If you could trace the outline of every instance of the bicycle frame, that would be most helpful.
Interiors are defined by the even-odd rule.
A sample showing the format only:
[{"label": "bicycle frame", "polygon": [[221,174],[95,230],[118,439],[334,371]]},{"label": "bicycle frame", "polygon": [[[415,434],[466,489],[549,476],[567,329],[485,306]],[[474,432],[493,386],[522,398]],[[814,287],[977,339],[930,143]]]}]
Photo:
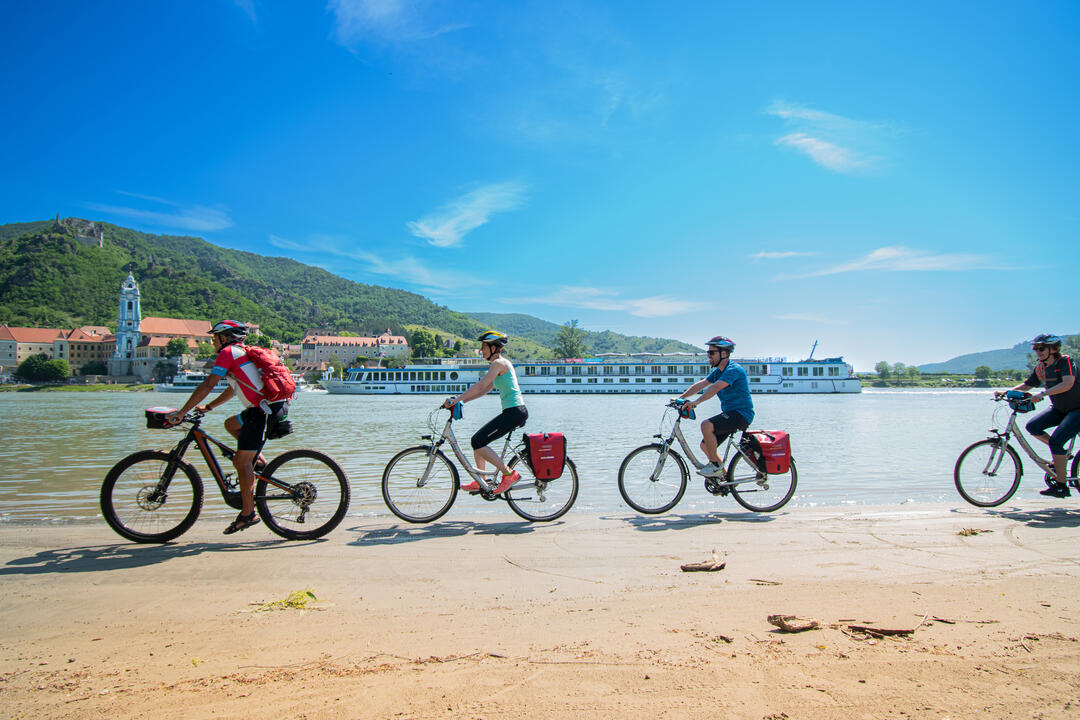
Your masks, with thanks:
[{"label": "bicycle frame", "polygon": [[[1004,431],[1000,431],[995,428],[990,428],[989,432],[993,434],[987,439],[999,441],[999,451],[1009,446],[1009,441],[1014,436],[1020,446],[1036,465],[1046,473],[1055,476],[1053,461],[1044,459],[1034,450],[1026,436],[1021,431],[1016,420],[1017,410],[1012,410]],[[983,472],[992,475],[996,474],[1004,458],[1004,452],[995,452],[989,458]],[[1071,459],[1074,455],[1073,451],[1076,441],[1076,435],[1070,441],[1066,451],[1067,459]],[[1023,473],[1023,464],[1020,468],[1021,476]]]},{"label": "bicycle frame", "polygon": [[[169,453],[170,461],[161,478],[161,490],[167,488],[190,446],[194,443],[207,465],[227,505],[235,509],[241,509],[242,503],[238,486],[231,486],[212,447],[216,446],[226,459],[231,460],[237,451],[211,436],[200,428],[201,418],[187,419],[192,425],[186,434]],[[291,485],[255,471],[256,480],[261,479],[274,486],[289,493],[288,498],[295,494]]]},{"label": "bicycle frame", "polygon": [[[677,440],[684,454],[694,467],[699,470],[707,464],[699,462],[681,430],[682,413],[677,411],[676,419],[671,432],[665,440],[661,434],[657,434],[653,437],[662,440],[663,450],[660,454],[655,468],[650,478],[655,481],[662,471],[668,456],[668,451],[674,440]],[[726,467],[733,445],[735,445],[736,451],[743,456],[751,468],[757,468],[757,461],[742,449],[741,443],[735,444],[734,433],[727,437],[720,465]],[[717,486],[724,488],[747,482],[756,482],[758,477],[739,480],[722,480],[715,478]],[[675,408],[674,404],[668,406]]]},{"label": "bicycle frame", "polygon": [[[479,471],[469,461],[464,454],[452,429],[453,415],[447,418],[441,435],[437,440],[431,435],[424,435],[421,439],[433,442],[428,454],[428,461],[424,472],[419,482],[425,483],[430,473],[438,450],[445,443],[449,443],[457,460],[468,475],[480,485],[482,495],[494,497],[494,490],[497,484],[489,481],[483,476],[488,475],[493,481],[498,472],[497,468],[490,471]],[[508,450],[519,457],[523,462],[522,454],[515,449],[510,448],[512,432],[506,435],[500,458],[505,463]]]}]

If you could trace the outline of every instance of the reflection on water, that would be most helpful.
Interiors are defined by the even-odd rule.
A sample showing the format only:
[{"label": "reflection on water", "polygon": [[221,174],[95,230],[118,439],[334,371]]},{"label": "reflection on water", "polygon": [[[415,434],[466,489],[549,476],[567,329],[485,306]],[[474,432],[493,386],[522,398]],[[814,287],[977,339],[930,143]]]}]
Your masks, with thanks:
[{"label": "reflection on water", "polygon": [[[855,503],[960,502],[952,485],[952,466],[963,447],[985,436],[994,408],[989,391],[907,391],[883,390],[854,395],[756,396],[757,428],[789,430],[799,474],[799,487],[790,507]],[[142,410],[148,406],[180,404],[184,396],[149,393],[8,393],[0,393],[0,521],[89,519],[98,516],[98,494],[102,478],[116,461],[133,451],[150,448],[167,449],[181,437],[178,431],[146,430]],[[296,447],[313,447],[335,456],[350,478],[353,495],[350,515],[390,515],[382,503],[379,484],[384,465],[399,449],[419,443],[438,398],[431,396],[356,396],[300,394],[292,412],[295,434],[267,445],[268,456]],[[574,511],[627,512],[616,487],[617,468],[627,452],[670,426],[661,427],[665,395],[527,396],[530,431],[563,431],[568,437],[568,452],[577,465],[582,488]],[[704,491],[701,479],[696,475],[675,513],[742,512],[730,498],[715,498]],[[469,436],[499,410],[494,396],[467,404],[464,420],[456,424],[460,443],[467,449]],[[517,519],[504,504],[462,495],[449,515],[485,512]],[[198,452],[187,454],[208,484],[204,515],[230,516]],[[1032,495],[1042,487],[1041,475],[1028,460],[1021,495]],[[228,438],[221,425],[227,415],[219,409],[204,425],[218,439]],[[700,409],[701,419],[720,408],[714,399]],[[688,438],[699,437],[695,422],[683,425]]]}]

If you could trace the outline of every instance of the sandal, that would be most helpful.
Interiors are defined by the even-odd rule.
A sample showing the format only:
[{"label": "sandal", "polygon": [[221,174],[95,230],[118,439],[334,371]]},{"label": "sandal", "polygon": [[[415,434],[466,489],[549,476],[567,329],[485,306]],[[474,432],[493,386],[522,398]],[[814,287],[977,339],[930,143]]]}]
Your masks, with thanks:
[{"label": "sandal", "polygon": [[255,511],[248,515],[240,514],[234,520],[222,533],[227,535],[235,533],[246,529],[260,522],[260,521]]}]

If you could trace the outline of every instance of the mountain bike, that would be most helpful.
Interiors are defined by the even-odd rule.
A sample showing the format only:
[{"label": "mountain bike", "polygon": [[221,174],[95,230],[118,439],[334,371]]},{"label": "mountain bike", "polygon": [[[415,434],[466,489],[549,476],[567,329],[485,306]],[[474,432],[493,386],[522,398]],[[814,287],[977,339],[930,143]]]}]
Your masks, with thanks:
[{"label": "mountain bike", "polygon": [[[1035,405],[1026,397],[1004,396],[995,398],[995,402],[1005,401],[1011,411],[1003,429],[989,428],[989,438],[974,443],[961,452],[954,467],[954,481],[957,491],[967,502],[980,507],[994,507],[1008,501],[1019,488],[1023,472],[1022,460],[1009,441],[1014,437],[1019,445],[1044,473],[1044,480],[1048,487],[1056,483],[1052,461],[1040,457],[1020,430],[1016,414],[1030,411]],[[1067,483],[1080,490],[1077,480],[1080,458],[1072,452],[1077,440],[1074,436],[1066,450],[1072,462]],[[1000,425],[996,417],[1005,406],[998,405],[994,411],[995,425]]]},{"label": "mountain bike", "polygon": [[441,449],[448,442],[454,455],[469,477],[475,480],[481,489],[470,493],[489,501],[503,498],[515,513],[527,521],[550,522],[564,515],[576,500],[579,486],[575,463],[567,457],[561,477],[553,479],[542,479],[535,476],[528,461],[525,440],[511,449],[511,434],[507,434],[500,457],[511,471],[519,471],[523,478],[501,495],[495,495],[497,470],[479,472],[467,459],[461,449],[452,427],[454,420],[461,418],[460,404],[449,414],[440,434],[437,423],[441,407],[429,414],[428,423],[432,433],[421,437],[427,444],[408,448],[395,455],[388,463],[382,475],[382,494],[387,507],[400,519],[414,523],[427,523],[438,519],[448,512],[457,497],[460,483],[458,469]]},{"label": "mountain bike", "polygon": [[[630,452],[622,462],[618,474],[619,491],[626,503],[636,511],[647,514],[659,514],[672,509],[684,496],[690,476],[686,460],[672,447],[676,440],[695,469],[702,469],[706,464],[698,461],[679,427],[683,418],[694,419],[693,412],[684,410],[684,400],[670,400],[661,423],[661,429],[675,415],[670,431],[665,438],[662,432],[653,436],[661,442],[644,445]],[[797,473],[794,459],[790,461],[788,473],[769,474],[760,469],[747,435],[744,431],[737,443],[730,434],[724,449],[721,465],[728,465],[724,475],[704,478],[705,489],[713,495],[724,496],[730,494],[745,509],[755,512],[772,512],[784,506],[794,494],[797,483]]]},{"label": "mountain bike", "polygon": [[[200,513],[204,498],[203,481],[194,466],[182,458],[192,444],[200,451],[227,505],[239,511],[242,504],[238,482],[232,473],[225,473],[214,452],[215,446],[225,459],[232,460],[236,451],[210,436],[200,428],[202,413],[193,410],[174,428],[188,427],[186,434],[170,451],[152,450],[139,451],[120,460],[108,473],[101,488],[100,503],[104,519],[122,537],[139,543],[161,543],[177,538],[192,526]],[[350,502],[350,488],[345,472],[331,457],[311,449],[296,449],[284,453],[256,470],[255,503],[259,516],[271,531],[287,539],[304,540],[319,538],[333,530],[344,518]],[[163,422],[164,409],[154,409],[156,417],[151,421],[151,411],[147,410],[148,428],[167,429]]]}]

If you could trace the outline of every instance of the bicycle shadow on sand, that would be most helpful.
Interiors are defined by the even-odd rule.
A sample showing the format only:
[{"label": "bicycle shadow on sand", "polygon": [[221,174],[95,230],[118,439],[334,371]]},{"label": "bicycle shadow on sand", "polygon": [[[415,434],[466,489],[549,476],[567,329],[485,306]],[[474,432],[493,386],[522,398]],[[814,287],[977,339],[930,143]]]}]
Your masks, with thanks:
[{"label": "bicycle shadow on sand", "polygon": [[[748,512],[738,513],[727,513],[716,511],[694,514],[671,513],[651,516],[641,515],[628,516],[613,518],[629,524],[633,529],[644,532],[687,529],[705,525],[712,525],[724,522],[755,523],[770,523],[778,517],[777,513],[765,514]],[[779,516],[786,514],[781,512]]]},{"label": "bicycle shadow on sand", "polygon": [[277,549],[283,546],[302,547],[312,543],[270,539],[261,541],[243,542],[202,542],[183,544],[157,544],[153,545],[125,544],[86,546],[46,550],[24,557],[10,560],[0,568],[0,576],[60,573],[77,573],[122,570],[150,566],[180,558],[193,557],[206,553],[225,552],[244,552]]},{"label": "bicycle shadow on sand", "polygon": [[[349,541],[348,545],[389,545],[426,540],[436,538],[459,537],[471,534],[480,535],[522,535],[535,532],[535,523],[521,522],[501,522],[491,523],[467,521],[447,521],[424,525],[396,524],[391,526],[374,529],[366,529],[359,527],[346,528],[345,531],[356,533],[357,537],[353,540]],[[546,527],[561,525],[562,521],[540,523]]]},{"label": "bicycle shadow on sand", "polygon": [[1000,509],[990,510],[988,514],[1022,523],[1032,528],[1054,529],[1059,528],[1075,528],[1080,527],[1080,513],[1064,508],[1053,508],[1030,510],[1015,509]]}]

